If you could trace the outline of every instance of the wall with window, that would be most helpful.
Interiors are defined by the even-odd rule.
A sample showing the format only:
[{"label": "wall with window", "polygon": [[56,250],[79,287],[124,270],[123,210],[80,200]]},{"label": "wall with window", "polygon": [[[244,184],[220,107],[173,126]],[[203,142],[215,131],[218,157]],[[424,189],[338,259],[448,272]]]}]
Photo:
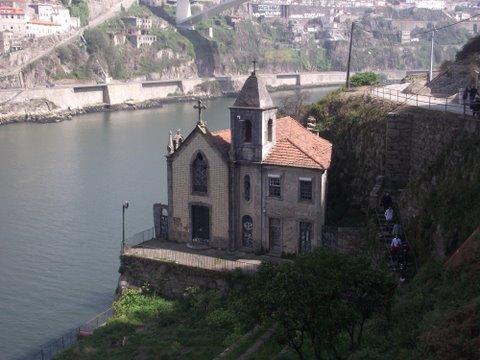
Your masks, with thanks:
[{"label": "wall with window", "polygon": [[[238,200],[237,204],[238,213],[237,220],[236,230],[237,247],[247,251],[259,251],[262,246],[261,191],[260,172],[260,167],[255,165],[251,165],[247,163],[242,165],[239,169],[237,176],[238,185],[238,192],[236,196]],[[246,233],[246,226],[243,220],[245,216],[251,217],[252,226],[251,230]],[[251,241],[244,241],[249,237],[251,236]]]},{"label": "wall with window", "polygon": [[[169,236],[172,240],[186,242],[191,240],[191,212],[190,205],[195,204],[201,204],[210,207],[210,244],[215,247],[222,248],[228,248],[229,215],[228,196],[229,191],[228,184],[228,165],[220,153],[209,144],[201,134],[196,133],[187,145],[174,154],[171,166],[171,175],[170,179],[172,195],[171,204],[171,215]],[[207,173],[207,193],[193,192],[192,175],[192,164],[199,150],[208,164]]]},{"label": "wall with window", "polygon": [[[263,168],[263,190],[265,197],[265,218],[280,219],[281,251],[287,253],[295,253],[302,250],[307,250],[321,245],[321,229],[324,224],[326,198],[326,174],[319,170],[272,166]],[[270,248],[270,232],[267,226],[264,232],[264,248]]]}]

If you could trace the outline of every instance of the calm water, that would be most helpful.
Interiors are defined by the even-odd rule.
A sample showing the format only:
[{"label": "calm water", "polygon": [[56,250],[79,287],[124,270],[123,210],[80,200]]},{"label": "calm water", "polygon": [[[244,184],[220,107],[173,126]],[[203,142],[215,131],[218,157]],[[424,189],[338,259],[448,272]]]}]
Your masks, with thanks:
[{"label": "calm water", "polygon": [[[0,360],[13,359],[47,341],[57,337],[108,307],[111,303],[118,276],[118,259],[121,242],[121,205],[124,200],[129,200],[131,205],[126,214],[126,234],[131,234],[153,226],[152,203],[167,201],[165,152],[169,130],[180,128],[186,135],[196,123],[191,103],[167,104],[164,108],[129,112],[102,113],[79,116],[72,121],[55,124],[17,124],[0,127]],[[229,127],[228,106],[234,102],[230,97],[208,101],[205,118],[211,130]],[[331,88],[309,90],[313,101],[323,97]],[[286,93],[275,93],[273,98],[278,99]]]}]

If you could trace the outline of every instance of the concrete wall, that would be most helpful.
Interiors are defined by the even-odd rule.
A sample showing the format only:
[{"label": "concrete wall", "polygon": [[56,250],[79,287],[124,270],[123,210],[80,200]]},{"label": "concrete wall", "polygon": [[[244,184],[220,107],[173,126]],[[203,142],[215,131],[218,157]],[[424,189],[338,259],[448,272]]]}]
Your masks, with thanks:
[{"label": "concrete wall", "polygon": [[[229,229],[229,210],[227,194],[229,193],[229,169],[226,161],[218,151],[210,145],[200,133],[196,131],[191,138],[186,140],[190,142],[176,152],[172,158],[171,182],[172,190],[171,216],[169,234],[169,238],[177,241],[186,242],[191,241],[191,204],[204,205],[210,207],[210,244],[217,248],[228,249]],[[190,170],[192,162],[199,149],[208,161],[208,190],[206,196],[192,194],[192,187]]]}]

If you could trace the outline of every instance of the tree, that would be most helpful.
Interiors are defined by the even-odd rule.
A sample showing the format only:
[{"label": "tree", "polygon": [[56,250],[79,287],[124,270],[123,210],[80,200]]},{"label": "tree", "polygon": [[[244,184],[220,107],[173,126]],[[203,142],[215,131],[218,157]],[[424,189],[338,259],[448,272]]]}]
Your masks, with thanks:
[{"label": "tree", "polygon": [[280,334],[301,359],[305,358],[305,346],[307,339],[313,348],[316,359],[336,358],[341,359],[359,349],[362,343],[363,330],[366,321],[376,314],[385,314],[389,309],[395,287],[393,280],[385,270],[375,268],[367,258],[355,257],[322,249],[318,249],[311,253],[299,257],[292,262],[280,265],[262,265],[252,282],[246,295],[244,302],[247,309],[252,309],[252,316],[258,321],[273,319],[277,324]]},{"label": "tree", "polygon": [[293,94],[282,97],[279,103],[280,103],[279,111],[279,115],[290,116],[294,117],[295,119],[300,120],[303,116],[305,111],[305,107],[304,105],[311,93],[304,91],[295,91]]}]

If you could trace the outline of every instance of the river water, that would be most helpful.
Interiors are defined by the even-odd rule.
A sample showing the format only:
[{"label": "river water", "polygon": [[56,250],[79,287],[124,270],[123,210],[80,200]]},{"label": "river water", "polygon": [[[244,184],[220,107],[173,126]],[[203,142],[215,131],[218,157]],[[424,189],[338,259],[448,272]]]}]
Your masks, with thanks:
[{"label": "river water", "polygon": [[[130,206],[126,213],[126,234],[132,234],[153,226],[152,203],[167,201],[165,154],[169,130],[180,128],[186,136],[195,124],[195,113],[191,103],[175,103],[156,109],[89,114],[76,117],[71,121],[54,124],[14,124],[0,127],[0,360],[13,359],[66,332],[105,309],[111,304],[118,277],[119,255],[121,243],[122,201],[129,200]],[[229,127],[228,106],[234,102],[233,97],[208,100],[205,115],[209,129],[215,130]],[[309,89],[310,99],[316,101],[334,88]],[[272,96],[278,102],[286,93],[282,92]]]}]

